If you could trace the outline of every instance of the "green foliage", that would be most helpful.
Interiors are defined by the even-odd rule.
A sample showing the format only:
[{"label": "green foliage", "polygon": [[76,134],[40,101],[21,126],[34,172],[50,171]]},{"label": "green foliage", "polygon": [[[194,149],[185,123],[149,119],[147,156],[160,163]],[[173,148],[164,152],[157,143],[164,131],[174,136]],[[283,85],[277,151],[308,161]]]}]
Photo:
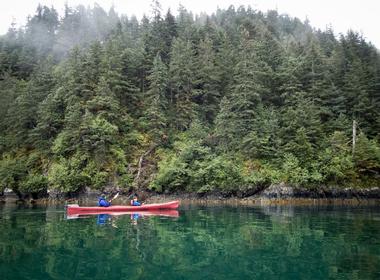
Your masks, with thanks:
[{"label": "green foliage", "polygon": [[88,151],[92,151],[94,154],[99,153],[103,154],[107,152],[109,146],[114,143],[115,137],[117,136],[118,128],[114,125],[113,125],[105,119],[98,116],[97,117],[89,116],[87,119],[85,115],[84,125],[80,128],[83,145]]},{"label": "green foliage", "polygon": [[282,140],[279,134],[280,130],[279,123],[279,117],[277,112],[272,108],[264,108],[259,105],[254,121],[254,128],[242,139],[241,143],[243,151],[247,151],[252,158],[272,159],[278,156],[280,151],[281,142]]},{"label": "green foliage", "polygon": [[296,157],[292,154],[285,154],[284,161],[281,170],[283,178],[282,178],[284,182],[285,182],[296,185],[301,185],[307,183],[310,177],[309,172],[306,168],[301,165],[297,157]]},{"label": "green foliage", "polygon": [[49,171],[48,181],[51,188],[62,192],[73,192],[78,191],[82,188],[89,184],[90,178],[85,174],[82,171],[85,159],[79,155],[77,155],[69,159],[60,158],[57,162],[53,163]]},{"label": "green foliage", "polygon": [[134,180],[134,178],[132,174],[125,172],[123,172],[117,179],[117,185],[124,189],[128,190],[132,188]]},{"label": "green foliage", "polygon": [[200,108],[202,120],[207,123],[213,123],[217,114],[218,110],[218,105],[221,95],[221,86],[220,81],[221,72],[217,65],[216,54],[214,50],[213,51],[212,41],[209,37],[199,43],[198,50],[197,65],[200,65],[196,70],[197,79],[196,92],[195,97]]},{"label": "green foliage", "polygon": [[210,191],[217,190],[228,193],[231,193],[235,191],[242,185],[243,181],[243,177],[241,172],[241,168],[235,163],[224,156],[218,156],[214,157],[208,158],[198,164],[191,174],[191,179],[190,186],[195,189],[198,193],[205,193]]},{"label": "green foliage", "polygon": [[352,156],[349,154],[337,153],[331,149],[326,148],[320,157],[320,171],[323,175],[324,179],[328,182],[332,182],[336,184],[342,184],[345,180],[349,179],[349,177],[354,175]]},{"label": "green foliage", "polygon": [[189,132],[183,135],[182,139],[174,143],[174,152],[160,162],[159,166],[159,170],[157,175],[151,184],[150,188],[159,191],[178,191],[176,190],[204,193],[216,190],[228,193],[234,192],[243,182],[242,169],[235,162],[223,155],[218,156],[208,147],[200,141],[193,138],[196,134],[198,137],[202,130],[195,124]]},{"label": "green foliage", "polygon": [[48,187],[48,180],[46,176],[39,174],[28,174],[26,178],[20,183],[20,187],[19,190],[26,193],[37,193],[45,191],[47,191]]},{"label": "green foliage", "polygon": [[190,41],[185,41],[180,38],[173,40],[171,55],[171,60],[169,68],[170,81],[171,89],[170,87],[171,95],[171,114],[176,120],[173,124],[175,129],[183,130],[187,129],[195,116],[195,103],[193,101],[195,83],[194,70],[194,52],[193,47]]},{"label": "green foliage", "polygon": [[255,164],[259,165],[254,168],[249,168],[245,171],[246,185],[239,189],[243,189],[248,188],[252,186],[268,186],[271,184],[276,184],[280,183],[282,179],[281,175],[282,175],[280,170],[279,169],[272,166],[269,164],[257,163]]},{"label": "green foliage", "polygon": [[98,165],[93,161],[87,162],[87,165],[83,168],[82,175],[89,180],[88,184],[93,187],[97,189],[100,189],[106,185],[107,185],[109,177],[109,173],[105,171],[100,169]]},{"label": "green foliage", "polygon": [[366,173],[373,173],[378,174],[380,171],[380,147],[376,140],[369,140],[363,133],[359,134],[357,144],[355,148],[354,157],[354,161],[355,165],[359,170],[359,172]]},{"label": "green foliage", "polygon": [[27,166],[24,158],[13,158],[9,155],[5,155],[0,162],[0,189],[3,190],[8,187],[17,193],[20,187],[20,183],[24,180],[27,175]]},{"label": "green foliage", "polygon": [[339,132],[334,132],[330,137],[328,142],[328,146],[324,150],[320,152],[319,159],[320,170],[324,178],[327,182],[331,182],[335,184],[341,184],[346,181],[349,181],[350,177],[354,177],[355,175],[353,160],[351,152],[351,148],[347,145],[348,141],[347,137],[343,133]]},{"label": "green foliage", "polygon": [[182,162],[178,159],[176,157],[172,157],[163,161],[159,164],[159,171],[156,177],[153,181],[150,186],[151,189],[160,192],[167,191],[184,190],[189,181],[189,176],[186,167],[187,167],[186,163]]},{"label": "green foliage", "polygon": [[155,142],[160,142],[165,135],[165,131],[168,125],[167,115],[168,103],[167,96],[169,79],[168,81],[168,70],[166,66],[163,62],[160,55],[158,53],[153,62],[153,66],[151,74],[147,77],[150,83],[149,89],[146,93],[146,104],[147,102],[146,118],[149,123],[148,128],[153,137]]}]

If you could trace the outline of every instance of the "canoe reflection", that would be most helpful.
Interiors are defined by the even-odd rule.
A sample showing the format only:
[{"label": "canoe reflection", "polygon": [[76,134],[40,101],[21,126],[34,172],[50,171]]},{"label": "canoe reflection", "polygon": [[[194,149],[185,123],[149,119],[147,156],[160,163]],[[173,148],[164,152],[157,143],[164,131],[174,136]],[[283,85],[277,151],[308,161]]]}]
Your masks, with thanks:
[{"label": "canoe reflection", "polygon": [[136,220],[141,217],[150,216],[174,217],[179,217],[179,212],[176,210],[153,210],[151,211],[133,211],[117,212],[113,212],[105,211],[101,213],[97,212],[87,212],[84,214],[75,214],[67,215],[66,218],[69,219],[88,218],[92,217],[96,215],[98,219],[98,222],[103,223],[113,216],[131,215],[131,219]]}]

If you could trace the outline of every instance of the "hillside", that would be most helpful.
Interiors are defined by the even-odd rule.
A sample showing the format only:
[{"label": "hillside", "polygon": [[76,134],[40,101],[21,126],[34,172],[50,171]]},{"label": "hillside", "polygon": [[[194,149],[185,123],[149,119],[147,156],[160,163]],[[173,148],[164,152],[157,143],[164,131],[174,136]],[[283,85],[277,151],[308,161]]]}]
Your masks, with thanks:
[{"label": "hillside", "polygon": [[53,7],[40,6],[23,29],[10,28],[7,34],[0,37],[0,192],[8,187],[20,195],[44,196],[52,190],[64,193],[76,193],[87,187],[100,190],[108,186],[123,190],[142,189],[168,193],[175,192],[207,193],[216,191],[231,194],[243,192],[281,182],[294,186],[315,187],[326,185],[342,187],[380,186],[380,55],[378,50],[354,30],[337,36],[332,29],[316,30],[307,22],[271,11],[265,13],[244,7],[218,10],[211,15],[194,15],[182,6],[175,17],[170,11],[162,12],[157,5],[152,15],[139,21],[134,17],[119,16],[112,8],[109,12],[96,5],[92,8],[67,6],[62,18]]}]

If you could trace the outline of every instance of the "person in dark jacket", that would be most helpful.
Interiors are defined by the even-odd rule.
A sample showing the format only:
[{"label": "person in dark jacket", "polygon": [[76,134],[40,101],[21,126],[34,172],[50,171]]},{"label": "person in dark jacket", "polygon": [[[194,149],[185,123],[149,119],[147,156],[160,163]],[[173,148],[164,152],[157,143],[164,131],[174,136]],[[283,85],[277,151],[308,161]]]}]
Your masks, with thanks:
[{"label": "person in dark jacket", "polygon": [[107,201],[105,194],[102,194],[99,198],[98,202],[98,206],[103,207],[107,207],[111,206],[111,201],[113,200]]}]

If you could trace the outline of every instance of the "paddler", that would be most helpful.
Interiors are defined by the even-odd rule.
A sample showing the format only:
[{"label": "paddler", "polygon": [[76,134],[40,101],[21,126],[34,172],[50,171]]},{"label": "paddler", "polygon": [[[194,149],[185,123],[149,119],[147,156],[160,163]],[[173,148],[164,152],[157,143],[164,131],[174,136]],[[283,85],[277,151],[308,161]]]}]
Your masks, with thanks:
[{"label": "paddler", "polygon": [[107,201],[106,196],[103,192],[99,198],[98,202],[98,206],[103,207],[107,207],[111,206],[111,203],[112,199],[109,201]]},{"label": "paddler", "polygon": [[138,200],[138,198],[136,194],[132,197],[134,198],[131,200],[131,205],[134,206],[141,206],[141,204]]}]

